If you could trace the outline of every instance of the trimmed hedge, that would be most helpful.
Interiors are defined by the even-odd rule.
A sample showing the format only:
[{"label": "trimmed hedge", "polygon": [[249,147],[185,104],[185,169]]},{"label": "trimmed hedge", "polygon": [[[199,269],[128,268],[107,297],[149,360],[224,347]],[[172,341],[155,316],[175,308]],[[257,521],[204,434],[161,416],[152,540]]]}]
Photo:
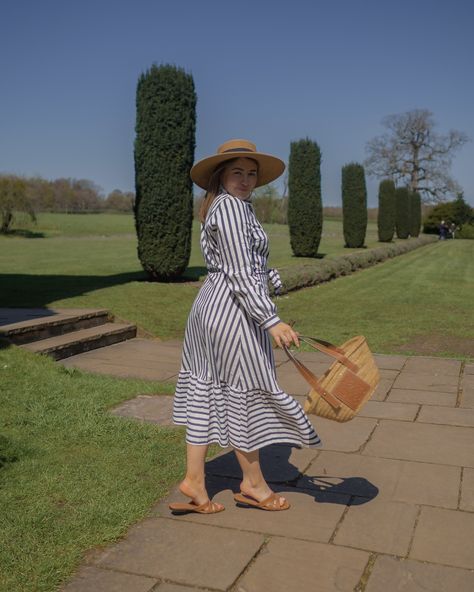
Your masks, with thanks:
[{"label": "trimmed hedge", "polygon": [[376,264],[426,245],[436,242],[436,238],[429,235],[423,235],[417,238],[412,238],[400,243],[387,244],[375,248],[325,260],[319,260],[309,263],[280,268],[279,271],[283,285],[280,294],[326,282],[341,276],[348,275],[358,270],[370,267]]}]

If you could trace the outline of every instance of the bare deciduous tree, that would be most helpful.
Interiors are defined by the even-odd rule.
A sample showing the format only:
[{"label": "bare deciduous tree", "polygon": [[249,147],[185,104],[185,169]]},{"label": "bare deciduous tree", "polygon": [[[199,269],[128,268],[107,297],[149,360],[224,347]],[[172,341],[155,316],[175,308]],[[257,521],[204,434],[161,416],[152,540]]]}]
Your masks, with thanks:
[{"label": "bare deciduous tree", "polygon": [[435,123],[431,112],[423,109],[416,109],[405,113],[387,116],[382,122],[388,131],[384,134],[374,138],[367,143],[366,150],[368,157],[364,163],[368,175],[380,178],[390,178],[398,185],[407,185],[412,192],[420,192],[424,202],[439,202],[457,194],[462,189],[449,173],[454,153],[470,139],[463,132],[452,130],[446,135],[441,135],[434,132]]}]

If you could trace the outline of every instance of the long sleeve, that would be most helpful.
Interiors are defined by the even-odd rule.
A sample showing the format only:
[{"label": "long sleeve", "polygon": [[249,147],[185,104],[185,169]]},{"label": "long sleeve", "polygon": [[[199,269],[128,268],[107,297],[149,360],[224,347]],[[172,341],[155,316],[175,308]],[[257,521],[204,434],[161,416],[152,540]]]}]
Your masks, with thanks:
[{"label": "long sleeve", "polygon": [[222,270],[232,291],[246,311],[262,328],[267,329],[281,321],[276,313],[276,306],[271,300],[264,286],[268,280],[266,271],[260,272],[255,269],[252,252],[250,214],[249,205],[237,198],[224,198],[219,204],[215,212],[215,221],[217,228],[217,245],[222,258]]}]

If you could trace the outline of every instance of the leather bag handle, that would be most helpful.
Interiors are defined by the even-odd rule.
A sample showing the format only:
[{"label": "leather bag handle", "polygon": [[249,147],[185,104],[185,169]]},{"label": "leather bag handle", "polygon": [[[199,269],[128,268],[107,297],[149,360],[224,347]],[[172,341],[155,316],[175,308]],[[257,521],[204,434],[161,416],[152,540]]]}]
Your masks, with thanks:
[{"label": "leather bag handle", "polygon": [[309,345],[319,351],[334,358],[353,372],[357,373],[359,369],[358,366],[347,358],[344,351],[329,342],[312,337],[298,335],[298,339]]},{"label": "leather bag handle", "polygon": [[318,381],[318,379],[315,374],[304,365],[301,361],[297,359],[287,347],[286,345],[283,345],[283,349],[289,358],[303,377],[316,392],[330,405],[337,410],[342,406],[339,400],[323,388]]}]

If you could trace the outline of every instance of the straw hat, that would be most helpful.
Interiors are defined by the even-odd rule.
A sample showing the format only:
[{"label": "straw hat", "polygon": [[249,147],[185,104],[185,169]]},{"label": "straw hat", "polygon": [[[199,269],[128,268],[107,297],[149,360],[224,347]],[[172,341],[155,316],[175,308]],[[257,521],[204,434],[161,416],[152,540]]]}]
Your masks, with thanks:
[{"label": "straw hat", "polygon": [[256,145],[247,140],[241,139],[232,139],[219,146],[216,154],[205,158],[196,163],[192,168],[190,174],[193,181],[203,189],[207,189],[210,178],[217,165],[224,161],[236,158],[250,158],[258,162],[258,179],[256,187],[264,185],[272,181],[281,175],[285,168],[284,162],[278,158],[268,154],[257,152]]}]

